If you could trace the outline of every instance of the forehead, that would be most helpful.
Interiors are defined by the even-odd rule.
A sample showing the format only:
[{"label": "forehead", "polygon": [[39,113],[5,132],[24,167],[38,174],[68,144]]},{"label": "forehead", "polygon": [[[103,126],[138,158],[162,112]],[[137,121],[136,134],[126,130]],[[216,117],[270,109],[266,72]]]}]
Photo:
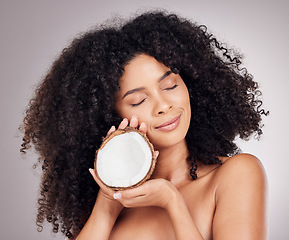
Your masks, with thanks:
[{"label": "forehead", "polygon": [[123,87],[127,87],[127,85],[131,85],[132,87],[139,84],[143,84],[147,83],[151,81],[157,81],[165,72],[169,70],[169,68],[164,65],[165,64],[159,62],[153,57],[148,55],[142,54],[141,54],[132,59],[124,68],[124,72],[119,82],[121,88]]}]

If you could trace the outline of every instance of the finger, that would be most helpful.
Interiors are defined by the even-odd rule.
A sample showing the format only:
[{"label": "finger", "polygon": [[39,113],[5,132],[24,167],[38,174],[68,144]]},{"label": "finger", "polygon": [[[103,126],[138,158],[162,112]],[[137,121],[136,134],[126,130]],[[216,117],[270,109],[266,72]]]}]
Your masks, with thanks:
[{"label": "finger", "polygon": [[116,192],[113,194],[113,198],[116,199],[126,200],[131,199],[145,195],[144,194],[142,190],[135,191],[137,190],[134,189],[138,189],[141,187],[137,187],[137,188],[129,190],[125,190]]},{"label": "finger", "polygon": [[129,126],[135,128],[139,127],[138,126],[138,120],[136,116],[134,115],[133,115],[130,121],[130,122]]},{"label": "finger", "polygon": [[125,200],[130,199],[137,198],[143,196],[147,194],[147,189],[144,185],[140,185],[142,186],[139,186],[135,188],[127,190],[119,191],[120,195],[117,195],[121,197],[118,199],[127,199]]},{"label": "finger", "polygon": [[154,205],[147,201],[145,196],[139,196],[141,197],[137,197],[129,199],[120,199],[118,200],[123,206],[127,208],[144,207]]},{"label": "finger", "polygon": [[146,125],[143,121],[140,125],[139,130],[145,134],[146,134],[147,130],[147,126]]},{"label": "finger", "polygon": [[126,199],[140,197],[148,195],[154,193],[160,193],[160,188],[163,191],[168,188],[166,187],[169,186],[171,187],[169,189],[171,190],[171,188],[172,183],[164,179],[152,179],[145,182],[139,186],[131,189],[120,191],[121,193],[122,198]]},{"label": "finger", "polygon": [[128,207],[132,207],[145,206],[150,204],[144,199],[147,199],[147,194],[141,187],[137,187],[137,188],[129,190],[122,191],[115,193],[113,197],[119,201],[123,206]]},{"label": "finger", "polygon": [[118,128],[121,129],[123,129],[128,126],[128,119],[126,118],[124,118],[120,124]]},{"label": "finger", "polygon": [[155,150],[157,151],[154,151],[154,156],[156,160],[159,155],[159,151]]},{"label": "finger", "polygon": [[113,132],[116,130],[115,126],[112,126],[108,132],[107,131],[107,136],[108,136]]}]

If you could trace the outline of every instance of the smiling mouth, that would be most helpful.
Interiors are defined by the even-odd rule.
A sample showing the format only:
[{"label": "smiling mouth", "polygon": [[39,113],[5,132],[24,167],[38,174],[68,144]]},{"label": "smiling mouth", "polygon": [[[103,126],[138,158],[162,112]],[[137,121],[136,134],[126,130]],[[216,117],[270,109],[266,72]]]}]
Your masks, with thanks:
[{"label": "smiling mouth", "polygon": [[181,115],[178,116],[172,119],[171,120],[164,123],[157,127],[156,128],[157,130],[164,131],[169,131],[173,130],[178,126],[180,121],[180,117]]}]

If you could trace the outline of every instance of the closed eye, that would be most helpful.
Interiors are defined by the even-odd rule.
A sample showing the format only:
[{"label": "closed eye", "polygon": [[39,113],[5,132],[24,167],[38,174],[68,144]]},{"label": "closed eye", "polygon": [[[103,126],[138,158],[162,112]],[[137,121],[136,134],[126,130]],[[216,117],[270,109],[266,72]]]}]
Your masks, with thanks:
[{"label": "closed eye", "polygon": [[177,87],[179,86],[176,84],[174,86],[167,88],[163,89],[166,90],[172,90],[176,88]]},{"label": "closed eye", "polygon": [[143,99],[143,100],[138,103],[134,104],[131,104],[132,107],[134,107],[138,106],[144,102],[146,98]]}]

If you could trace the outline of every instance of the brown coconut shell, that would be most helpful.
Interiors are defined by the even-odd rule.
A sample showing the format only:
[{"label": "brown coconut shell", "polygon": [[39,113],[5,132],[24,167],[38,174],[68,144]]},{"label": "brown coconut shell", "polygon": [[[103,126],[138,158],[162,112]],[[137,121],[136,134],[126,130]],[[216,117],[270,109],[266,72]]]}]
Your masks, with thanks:
[{"label": "brown coconut shell", "polygon": [[[97,176],[104,185],[114,190],[122,190],[134,188],[139,186],[149,179],[151,176],[155,168],[156,163],[156,159],[154,155],[154,148],[152,144],[149,140],[146,135],[137,129],[128,126],[124,129],[118,129],[103,139],[103,141],[99,149],[96,151],[94,165],[95,172]],[[142,136],[148,145],[151,151],[152,156],[150,169],[149,170],[144,178],[135,184],[127,187],[120,187],[110,186],[103,182],[101,178],[99,176],[97,170],[97,165],[98,153],[107,143],[109,141],[114,137],[125,133],[129,133],[130,132],[136,132]]]}]

